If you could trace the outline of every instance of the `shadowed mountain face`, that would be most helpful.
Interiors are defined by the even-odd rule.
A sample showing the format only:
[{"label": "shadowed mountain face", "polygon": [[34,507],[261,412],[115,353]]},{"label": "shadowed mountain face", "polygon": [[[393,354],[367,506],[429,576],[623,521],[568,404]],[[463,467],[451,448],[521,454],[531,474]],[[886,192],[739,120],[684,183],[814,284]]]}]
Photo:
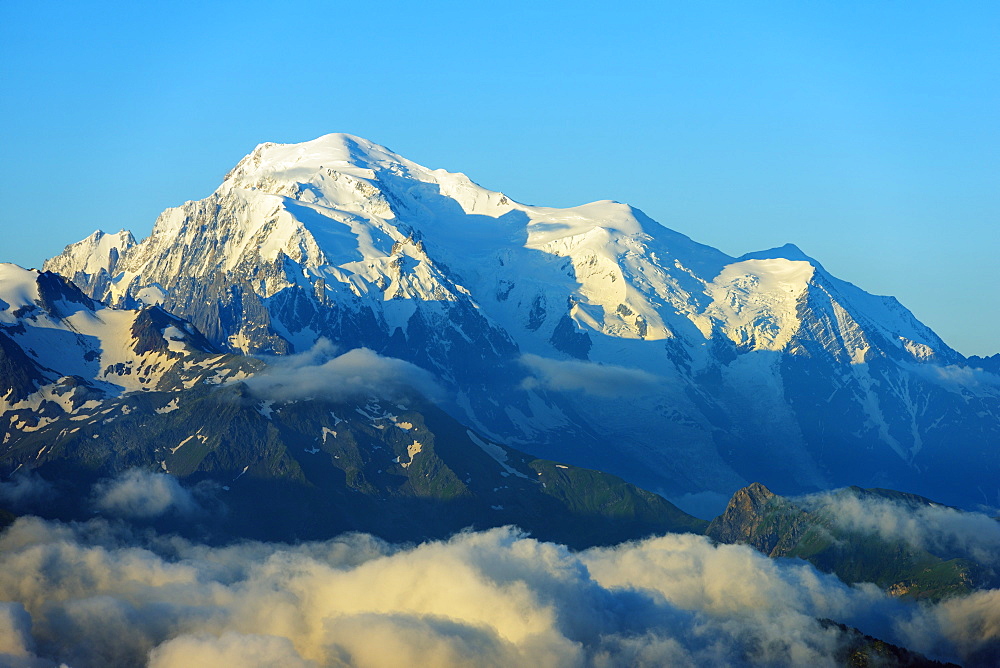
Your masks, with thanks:
[{"label": "shadowed mountain face", "polygon": [[215,542],[243,538],[290,541],[324,539],[346,531],[363,531],[393,540],[422,540],[445,537],[465,528],[485,528],[514,524],[541,538],[581,548],[674,531],[702,531],[706,523],[682,512],[664,499],[610,475],[532,457],[482,439],[439,410],[418,399],[273,402],[253,396],[242,383],[228,387],[178,392],[151,392],[100,403],[14,439],[0,461],[6,470],[26,469],[46,480],[58,482],[60,494],[26,510],[61,519],[86,519],[94,508],[85,502],[94,487],[141,470],[172,474],[198,499],[194,506],[149,519],[156,527]]},{"label": "shadowed mountain face", "polygon": [[903,488],[956,504],[997,503],[1000,377],[972,367],[893,298],[874,296],[831,275],[793,245],[733,258],[670,230],[628,205],[605,201],[567,209],[526,206],[478,186],[462,174],[427,169],[368,141],[346,135],[330,135],[299,145],[262,144],[239,163],[210,197],[163,212],[149,237],[137,243],[129,233],[91,235],[45,265],[74,281],[91,297],[129,309],[154,303],[191,321],[215,345],[231,352],[302,353],[324,337],[344,350],[362,347],[411,362],[434,375],[446,390],[444,406],[451,415],[497,441],[544,456],[608,471],[671,495],[710,490],[724,494],[755,479],[792,494],[853,484]]}]

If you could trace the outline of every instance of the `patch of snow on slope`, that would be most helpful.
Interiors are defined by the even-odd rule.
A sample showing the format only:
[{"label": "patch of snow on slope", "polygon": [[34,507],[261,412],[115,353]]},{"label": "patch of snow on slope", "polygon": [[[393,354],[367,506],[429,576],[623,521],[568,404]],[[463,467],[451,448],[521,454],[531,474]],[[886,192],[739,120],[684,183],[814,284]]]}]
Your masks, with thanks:
[{"label": "patch of snow on slope", "polygon": [[178,450],[187,444],[195,440],[199,441],[203,444],[207,441],[207,437],[200,434],[195,434],[185,439],[176,446],[169,450],[171,454],[175,454]]},{"label": "patch of snow on slope", "polygon": [[402,430],[411,430],[415,427],[413,424],[407,421],[398,420],[394,415],[391,420],[396,427]]},{"label": "patch of snow on slope", "polygon": [[408,462],[399,462],[403,468],[408,468],[413,462],[415,455],[421,452],[423,445],[415,439],[407,448]]},{"label": "patch of snow on slope", "polygon": [[165,328],[163,332],[163,337],[167,342],[169,351],[182,353],[187,351],[187,347],[185,341],[185,332],[172,325]]},{"label": "patch of snow on slope", "polygon": [[179,398],[175,397],[169,402],[165,406],[155,409],[156,414],[164,414],[172,412],[179,408]]},{"label": "patch of snow on slope", "polygon": [[526,479],[531,479],[521,473],[507,464],[507,454],[505,450],[499,446],[480,439],[473,431],[467,429],[467,434],[470,439],[487,454],[503,467],[506,473]]},{"label": "patch of snow on slope", "polygon": [[7,323],[15,323],[18,319],[13,315],[13,311],[24,306],[32,306],[39,297],[37,283],[38,274],[10,263],[0,263],[0,303],[0,321]]},{"label": "patch of snow on slope", "polygon": [[150,306],[163,303],[166,297],[166,292],[159,286],[154,284],[146,286],[136,292],[135,298],[145,306]]}]

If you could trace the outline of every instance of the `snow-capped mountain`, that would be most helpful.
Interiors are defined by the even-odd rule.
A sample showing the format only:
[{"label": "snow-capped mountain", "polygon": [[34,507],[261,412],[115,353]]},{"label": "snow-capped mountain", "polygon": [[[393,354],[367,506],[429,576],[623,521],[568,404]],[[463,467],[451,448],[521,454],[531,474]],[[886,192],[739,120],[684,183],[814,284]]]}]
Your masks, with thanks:
[{"label": "snow-capped mountain", "polygon": [[434,373],[451,392],[446,408],[491,437],[532,452],[613,471],[639,483],[677,495],[708,490],[727,492],[754,479],[786,492],[848,484],[893,485],[953,502],[997,502],[995,447],[1000,433],[1000,378],[968,368],[964,359],[893,298],[874,296],[829,274],[793,245],[734,258],[665,228],[629,205],[605,201],[564,209],[524,205],[477,185],[463,174],[425,168],[361,138],[335,133],[301,145],[262,144],[240,162],[210,197],[163,212],[149,237],[136,244],[129,233],[91,235],[44,265],[72,279],[94,298],[126,309],[155,304],[192,321],[213,343],[233,351],[278,354],[305,350],[325,336],[345,350],[362,346],[410,361]]},{"label": "snow-capped mountain", "polygon": [[[0,414],[11,417],[4,437],[9,440],[14,431],[36,429],[60,415],[105,398],[116,397],[128,392],[182,388],[218,370],[209,360],[225,356],[188,323],[156,306],[136,310],[114,309],[88,298],[73,284],[57,274],[23,269],[13,264],[0,264],[0,364],[4,372],[0,377]],[[241,376],[236,370],[221,371],[220,381]]]},{"label": "snow-capped mountain", "polygon": [[103,402],[134,392],[181,390],[202,382],[221,383],[246,377],[260,364],[248,359],[234,365],[230,355],[223,354],[188,323],[156,306],[135,310],[110,308],[86,296],[74,285],[57,274],[24,269],[12,264],[0,264],[0,421],[4,427],[3,444],[9,448],[23,435],[38,431],[61,420],[101,408]]}]

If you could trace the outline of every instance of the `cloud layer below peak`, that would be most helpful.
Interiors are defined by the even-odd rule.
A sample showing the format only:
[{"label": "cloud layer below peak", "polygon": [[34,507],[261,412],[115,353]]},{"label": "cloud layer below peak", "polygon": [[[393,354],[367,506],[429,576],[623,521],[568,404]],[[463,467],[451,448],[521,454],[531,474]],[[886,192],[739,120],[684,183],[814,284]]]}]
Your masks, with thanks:
[{"label": "cloud layer below peak", "polygon": [[615,365],[610,365],[578,360],[556,360],[532,354],[523,354],[520,359],[521,364],[528,369],[530,375],[523,381],[522,386],[528,389],[538,386],[557,391],[576,391],[603,398],[633,396],[652,390],[662,381],[659,377],[643,370]]},{"label": "cloud layer below peak", "polygon": [[1000,592],[990,591],[932,606],[914,606],[889,598],[872,585],[850,587],[801,563],[773,561],[745,547],[715,546],[699,535],[673,535],[575,553],[565,547],[528,538],[511,528],[463,533],[445,541],[398,547],[361,533],[295,546],[257,543],[212,547],[148,533],[125,538],[120,526],[98,519],[82,524],[66,524],[25,517],[0,536],[0,600],[0,662],[8,666],[150,665],[156,668],[197,665],[374,666],[400,665],[477,666],[831,665],[844,637],[818,619],[832,618],[888,640],[950,658],[978,656],[996,646],[1000,616]]}]

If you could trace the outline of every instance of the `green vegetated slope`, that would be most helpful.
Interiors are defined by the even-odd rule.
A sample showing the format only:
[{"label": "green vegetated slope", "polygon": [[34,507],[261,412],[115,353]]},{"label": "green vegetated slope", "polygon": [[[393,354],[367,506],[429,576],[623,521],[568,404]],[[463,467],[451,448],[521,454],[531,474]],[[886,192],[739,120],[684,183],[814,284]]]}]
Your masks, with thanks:
[{"label": "green vegetated slope", "polygon": [[755,483],[735,493],[724,513],[712,521],[705,534],[720,542],[746,544],[772,557],[788,557],[805,559],[822,571],[835,574],[847,583],[873,582],[894,595],[923,599],[936,599],[969,592],[984,580],[992,577],[987,568],[957,548],[943,547],[932,552],[904,540],[851,526],[837,516],[838,501],[848,497],[864,502],[892,502],[902,511],[933,503],[927,499],[889,490],[846,488],[824,496],[797,502],[774,494],[761,484]]},{"label": "green vegetated slope", "polygon": [[423,399],[412,397],[397,401],[364,399],[272,401],[254,395],[242,382],[223,386],[199,384],[183,391],[133,393],[60,418],[36,430],[19,435],[0,458],[4,471],[33,469],[45,479],[60,481],[64,501],[46,504],[52,516],[71,517],[84,513],[89,488],[97,481],[133,468],[173,474],[187,487],[200,490],[206,511],[199,516],[157,520],[184,531],[196,531],[219,538],[246,537],[274,540],[314,539],[352,530],[371,532],[395,541],[443,537],[465,527],[483,528],[514,523],[537,537],[579,547],[609,543],[672,531],[703,531],[707,523],[687,515],[666,500],[611,475],[538,459],[478,436]]}]

